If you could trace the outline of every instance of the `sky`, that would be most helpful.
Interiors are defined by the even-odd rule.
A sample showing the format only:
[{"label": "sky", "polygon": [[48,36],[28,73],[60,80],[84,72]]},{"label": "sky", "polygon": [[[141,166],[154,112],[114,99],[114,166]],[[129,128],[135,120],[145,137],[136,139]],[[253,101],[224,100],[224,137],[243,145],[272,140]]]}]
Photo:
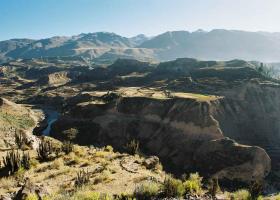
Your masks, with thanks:
[{"label": "sky", "polygon": [[34,39],[45,38],[58,35],[65,36],[76,35],[80,33],[85,33],[103,31],[112,32],[129,37],[142,33],[149,36],[153,36],[167,31],[182,30],[194,31],[198,29],[203,29],[207,31],[214,29],[230,29],[252,31],[280,32],[280,27],[279,23],[280,15],[280,0],[0,0],[0,40],[4,40],[14,38],[30,38]]}]

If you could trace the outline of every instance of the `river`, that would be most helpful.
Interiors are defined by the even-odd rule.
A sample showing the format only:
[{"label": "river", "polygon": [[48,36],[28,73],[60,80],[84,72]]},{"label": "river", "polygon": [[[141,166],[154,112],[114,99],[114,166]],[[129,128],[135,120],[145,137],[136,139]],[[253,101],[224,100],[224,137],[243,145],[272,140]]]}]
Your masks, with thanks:
[{"label": "river", "polygon": [[42,109],[45,115],[45,116],[47,123],[47,127],[42,131],[42,135],[49,136],[52,124],[59,118],[60,114],[60,113],[55,110],[51,108],[44,108]]}]

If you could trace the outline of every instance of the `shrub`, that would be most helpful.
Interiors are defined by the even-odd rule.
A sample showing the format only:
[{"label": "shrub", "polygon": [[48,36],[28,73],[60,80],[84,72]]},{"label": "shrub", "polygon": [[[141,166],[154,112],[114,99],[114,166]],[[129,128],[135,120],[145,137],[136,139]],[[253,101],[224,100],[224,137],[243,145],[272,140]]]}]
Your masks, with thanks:
[{"label": "shrub", "polygon": [[101,194],[98,192],[91,191],[85,190],[80,190],[82,191],[78,191],[69,199],[86,200],[100,200]]},{"label": "shrub", "polygon": [[26,200],[39,200],[38,196],[36,195],[38,194],[29,194],[23,199]]},{"label": "shrub", "polygon": [[108,152],[113,152],[113,147],[109,145],[107,145],[104,150]]},{"label": "shrub", "polygon": [[125,145],[125,149],[127,152],[128,153],[132,155],[138,154],[139,152],[139,141],[133,140],[132,140]]},{"label": "shrub", "polygon": [[42,141],[41,141],[37,150],[37,152],[39,160],[43,161],[47,161],[51,160],[51,154],[55,153],[55,149],[53,147],[51,142],[50,141],[46,141],[44,140]]},{"label": "shrub", "polygon": [[66,154],[70,154],[68,153],[73,152],[74,148],[74,146],[72,142],[68,141],[64,141],[62,145],[62,151]]},{"label": "shrub", "polygon": [[57,169],[57,170],[62,168],[64,166],[64,162],[63,159],[59,158],[57,159],[52,163],[51,168],[53,169]]},{"label": "shrub", "polygon": [[68,129],[62,132],[62,134],[65,140],[69,141],[73,141],[75,139],[79,132],[76,128],[72,128]]},{"label": "shrub", "polygon": [[187,193],[196,194],[201,194],[202,190],[202,177],[200,177],[198,173],[192,173],[194,174],[190,174],[189,178],[184,182],[184,186]]},{"label": "shrub", "polygon": [[231,195],[231,199],[236,200],[251,200],[251,196],[248,190],[242,189],[240,190],[239,190],[235,192]]},{"label": "shrub", "polygon": [[113,199],[116,200],[135,200],[137,199],[133,197],[133,195],[125,193],[122,193],[118,195],[115,195]]},{"label": "shrub", "polygon": [[104,171],[100,172],[100,175],[94,179],[94,184],[98,184],[107,181],[105,182],[109,182],[111,180],[110,177],[111,173],[107,170],[102,170]]},{"label": "shrub", "polygon": [[146,200],[150,200],[151,198],[155,198],[158,194],[160,190],[160,188],[158,184],[154,182],[145,182],[135,187],[134,195],[137,199]]},{"label": "shrub", "polygon": [[185,189],[183,184],[181,180],[176,179],[171,176],[167,176],[164,181],[163,186],[163,192],[166,197],[180,197],[185,193]]},{"label": "shrub", "polygon": [[80,187],[88,183],[89,183],[90,179],[90,173],[88,171],[82,170],[78,172],[76,177],[75,180],[75,185],[76,187]]}]

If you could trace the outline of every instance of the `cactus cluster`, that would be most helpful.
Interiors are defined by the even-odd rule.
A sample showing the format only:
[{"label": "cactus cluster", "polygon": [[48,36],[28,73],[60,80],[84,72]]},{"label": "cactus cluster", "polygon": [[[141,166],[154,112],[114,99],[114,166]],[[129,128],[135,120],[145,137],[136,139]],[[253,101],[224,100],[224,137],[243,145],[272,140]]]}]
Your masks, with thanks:
[{"label": "cactus cluster", "polygon": [[139,141],[137,141],[133,139],[134,140],[132,140],[125,145],[125,149],[127,152],[128,153],[132,155],[138,154],[139,152]]},{"label": "cactus cluster", "polygon": [[4,158],[3,159],[4,163],[4,167],[9,170],[9,173],[12,174],[13,174],[18,171],[21,167],[25,169],[30,169],[31,166],[30,161],[30,157],[28,153],[23,153],[22,155],[17,151],[11,150],[13,151],[8,152]]},{"label": "cactus cluster", "polygon": [[24,146],[25,145],[27,144],[27,141],[22,132],[16,132],[15,135],[15,142],[18,148],[18,149],[22,149]]},{"label": "cactus cluster", "polygon": [[64,141],[62,147],[62,151],[66,154],[70,154],[68,153],[73,152],[74,148],[74,146],[72,142],[68,141]]},{"label": "cactus cluster", "polygon": [[39,145],[38,149],[37,150],[38,157],[40,161],[49,161],[51,158],[51,156],[54,152],[55,154],[55,149],[50,141],[48,141],[42,140]]},{"label": "cactus cluster", "polygon": [[89,183],[90,179],[90,174],[87,170],[86,172],[84,169],[78,172],[76,177],[75,180],[75,185],[76,187],[80,187],[88,183]]}]

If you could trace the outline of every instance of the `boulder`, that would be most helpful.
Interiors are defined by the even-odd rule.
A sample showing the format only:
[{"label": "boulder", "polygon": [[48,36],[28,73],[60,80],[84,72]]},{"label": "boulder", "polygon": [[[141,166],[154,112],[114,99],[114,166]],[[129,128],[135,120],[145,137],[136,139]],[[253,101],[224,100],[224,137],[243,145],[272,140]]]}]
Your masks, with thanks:
[{"label": "boulder", "polygon": [[241,145],[232,140],[228,138],[223,139],[213,140],[205,143],[198,148],[194,155],[195,164],[200,171],[207,172],[211,176],[220,180],[226,179],[224,180],[239,181],[249,183],[253,181],[258,181],[262,180],[267,176],[271,169],[271,162],[270,158],[265,151],[261,147]]},{"label": "boulder", "polygon": [[143,163],[147,169],[155,169],[157,165],[158,166],[160,164],[159,159],[157,156],[150,156],[152,157],[147,157],[149,158],[145,159]]},{"label": "boulder", "polygon": [[37,185],[28,180],[21,188],[17,193],[15,199],[18,200],[26,199],[29,195],[37,195],[38,199],[43,199],[43,197],[49,195],[49,193],[47,189],[43,186],[41,185]]}]

